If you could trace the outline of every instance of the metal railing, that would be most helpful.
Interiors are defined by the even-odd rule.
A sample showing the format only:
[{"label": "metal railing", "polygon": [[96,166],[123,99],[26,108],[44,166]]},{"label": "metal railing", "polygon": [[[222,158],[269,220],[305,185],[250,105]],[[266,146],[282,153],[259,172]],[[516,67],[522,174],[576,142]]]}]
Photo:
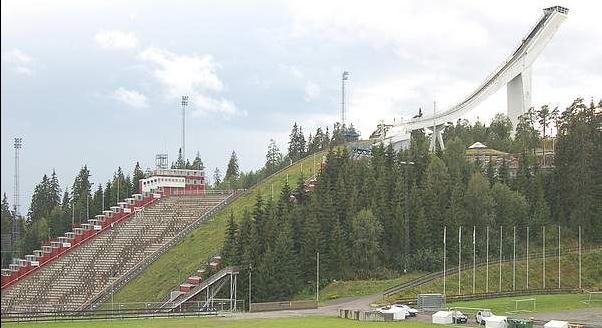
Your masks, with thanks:
[{"label": "metal railing", "polygon": [[236,190],[218,204],[203,214],[195,221],[181,231],[170,240],[133,267],[120,277],[100,292],[79,308],[79,310],[91,309],[95,309],[98,305],[107,300],[114,291],[119,289],[143,271],[151,264],[165,253],[166,251],[180,242],[193,230],[197,228],[198,226],[224,207],[231,201],[237,198],[241,193]]}]

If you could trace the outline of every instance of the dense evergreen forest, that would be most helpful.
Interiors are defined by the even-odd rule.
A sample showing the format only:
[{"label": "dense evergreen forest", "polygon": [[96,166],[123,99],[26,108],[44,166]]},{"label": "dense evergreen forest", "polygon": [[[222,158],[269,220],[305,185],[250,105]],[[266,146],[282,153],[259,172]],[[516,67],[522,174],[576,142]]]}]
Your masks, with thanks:
[{"label": "dense evergreen forest", "polygon": [[[131,175],[125,174],[119,166],[110,180],[95,187],[90,180],[91,173],[87,165],[82,166],[72,185],[66,187],[62,190],[56,173],[53,169],[49,177],[46,173],[34,189],[29,210],[17,220],[19,237],[16,241],[15,252],[3,246],[2,255],[2,268],[8,267],[14,257],[21,257],[32,252],[46,242],[71,230],[72,225],[77,225],[113,206],[119,201],[139,191],[139,180],[146,176],[139,163],[136,163]],[[205,172],[207,188],[228,189],[250,188],[262,179],[272,174],[304,156],[309,152],[316,152],[345,142],[344,131],[356,133],[352,125],[348,128],[336,123],[331,137],[328,128],[324,133],[320,127],[306,140],[301,127],[294,123],[287,155],[283,155],[274,140],[270,140],[266,155],[266,161],[262,168],[256,171],[243,172],[239,169],[237,154],[233,151],[228,161],[226,173],[223,179],[217,167],[213,172],[212,180],[207,176],[210,172]],[[13,210],[4,192],[1,204],[1,228],[3,239],[9,240],[12,229]],[[192,161],[184,159],[180,149],[177,159],[171,164],[171,168],[204,170],[205,166],[198,151]]]},{"label": "dense evergreen forest", "polygon": [[[421,130],[413,133],[410,148],[399,152],[381,145],[373,147],[371,156],[359,159],[353,158],[345,147],[331,147],[323,171],[318,175],[315,189],[307,194],[302,181],[296,186],[285,186],[276,200],[257,197],[255,205],[240,218],[231,217],[225,238],[222,254],[226,263],[239,265],[241,269],[239,290],[247,290],[247,275],[251,270],[253,279],[253,301],[263,301],[289,299],[299,292],[314,290],[316,275],[316,254],[320,252],[321,284],[340,279],[389,277],[405,270],[440,270],[442,266],[443,230],[448,227],[447,243],[458,245],[458,227],[464,226],[462,237],[467,255],[472,253],[473,226],[477,231],[474,237],[479,256],[484,256],[486,227],[491,227],[490,238],[498,240],[502,226],[504,257],[511,256],[513,229],[519,230],[518,248],[524,249],[525,231],[528,226],[532,248],[542,244],[543,226],[549,226],[547,240],[554,246],[559,225],[566,239],[574,239],[580,225],[585,243],[600,244],[602,239],[602,103],[585,103],[578,98],[570,107],[560,113],[545,106],[538,110],[531,110],[520,118],[513,138],[511,121],[503,115],[497,115],[488,127],[479,122],[471,125],[463,120],[448,128],[445,134],[445,150],[432,153],[428,150],[429,141]],[[519,159],[516,171],[512,173],[506,164],[486,165],[477,161],[470,163],[465,156],[466,148],[477,140],[500,150],[516,153]],[[549,144],[554,134],[555,166],[541,168],[537,157]],[[457,258],[457,246],[448,248],[447,258]],[[497,255],[499,245],[492,241],[489,251]]]}]

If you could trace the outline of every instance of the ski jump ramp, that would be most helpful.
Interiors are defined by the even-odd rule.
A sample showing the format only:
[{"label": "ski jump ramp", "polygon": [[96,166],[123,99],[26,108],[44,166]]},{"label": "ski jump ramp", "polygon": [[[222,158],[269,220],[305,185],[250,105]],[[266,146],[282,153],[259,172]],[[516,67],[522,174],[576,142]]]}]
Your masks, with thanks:
[{"label": "ski jump ramp", "polygon": [[512,54],[489,76],[476,89],[454,106],[446,110],[433,115],[420,117],[393,125],[381,133],[380,137],[383,142],[393,144],[396,149],[405,148],[409,146],[410,135],[412,131],[425,128],[429,128],[433,133],[431,140],[431,149],[434,150],[437,141],[444,147],[441,133],[447,123],[456,121],[498,90],[503,86],[507,84],[507,113],[515,128],[518,121],[518,117],[531,107],[531,65],[549,42],[568,14],[569,9],[559,6],[543,9],[543,15]]}]

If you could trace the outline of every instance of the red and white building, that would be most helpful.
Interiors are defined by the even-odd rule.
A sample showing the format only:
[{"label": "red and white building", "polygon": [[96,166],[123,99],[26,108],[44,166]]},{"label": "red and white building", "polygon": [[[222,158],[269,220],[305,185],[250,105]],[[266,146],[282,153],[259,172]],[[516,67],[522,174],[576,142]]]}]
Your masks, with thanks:
[{"label": "red and white building", "polygon": [[157,193],[161,193],[165,195],[181,194],[201,192],[205,190],[205,179],[203,170],[179,169],[157,169],[152,171],[148,177],[139,181],[141,192]]}]

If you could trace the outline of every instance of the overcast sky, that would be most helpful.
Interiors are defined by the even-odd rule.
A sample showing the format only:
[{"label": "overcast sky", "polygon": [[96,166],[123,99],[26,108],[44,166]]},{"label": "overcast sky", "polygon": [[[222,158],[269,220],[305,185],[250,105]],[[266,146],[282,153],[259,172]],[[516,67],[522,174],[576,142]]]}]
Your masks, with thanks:
[{"label": "overcast sky", "polygon": [[[290,127],[295,120],[303,126],[306,136],[318,126],[332,125],[337,119],[340,105],[340,74],[345,70],[351,71],[349,118],[366,138],[379,121],[414,115],[419,106],[431,111],[433,99],[443,111],[476,87],[510,54],[548,6],[559,4],[570,8],[569,17],[533,66],[533,105],[549,104],[564,107],[577,97],[602,98],[602,26],[599,21],[600,1],[413,1],[213,1],[1,1],[1,45],[2,61],[1,84],[1,189],[12,199],[14,166],[12,137],[23,136],[21,159],[21,203],[28,203],[34,185],[55,168],[63,186],[70,184],[81,165],[88,164],[95,183],[107,181],[118,165],[130,173],[136,160],[144,167],[153,167],[155,153],[168,152],[170,161],[174,161],[180,144],[181,122],[179,97],[185,93],[191,97],[187,127],[187,152],[190,158],[198,149],[211,172],[217,166],[224,170],[230,151],[236,150],[243,170],[261,168],[269,140],[274,137],[284,151]],[[486,120],[506,108],[504,87],[469,115]]]}]

